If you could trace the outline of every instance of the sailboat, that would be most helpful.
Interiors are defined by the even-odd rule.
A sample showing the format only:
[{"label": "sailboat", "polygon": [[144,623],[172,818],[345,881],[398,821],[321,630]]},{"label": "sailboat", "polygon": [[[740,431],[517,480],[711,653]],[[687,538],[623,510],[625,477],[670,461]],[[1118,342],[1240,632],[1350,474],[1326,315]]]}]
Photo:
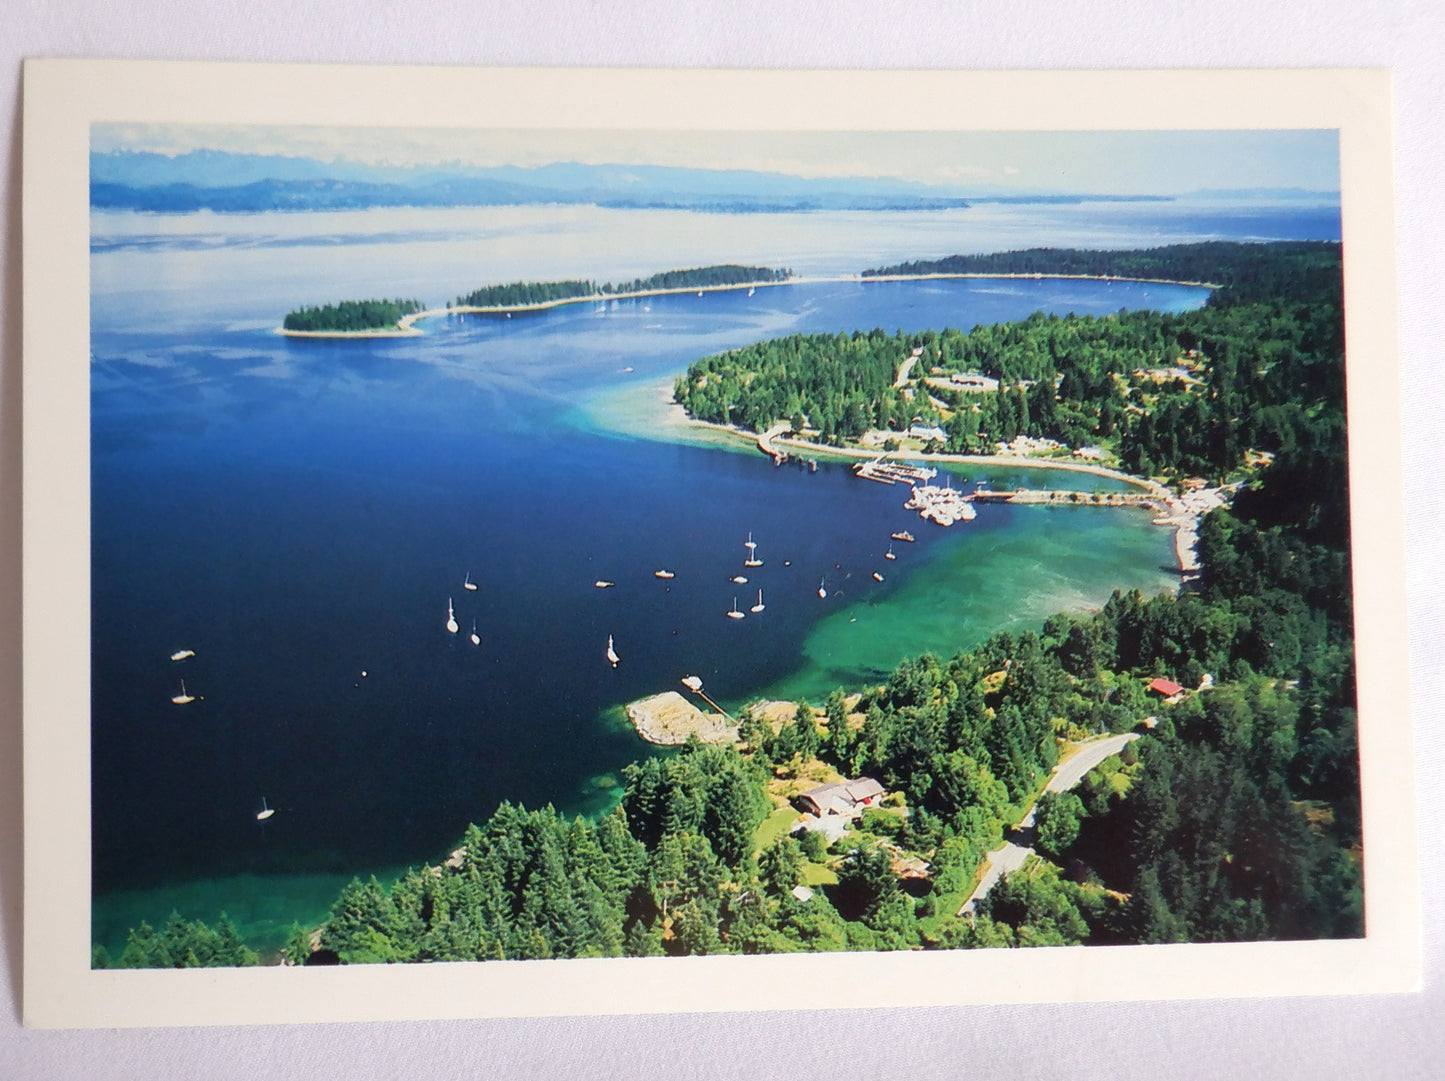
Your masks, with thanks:
[{"label": "sailboat", "polygon": [[762,590],[759,588],[758,597],[758,601],[756,605],[751,607],[750,611],[755,614],[763,611],[765,607],[762,597]]},{"label": "sailboat", "polygon": [[745,542],[744,546],[748,548],[750,551],[756,548],[757,544],[753,541],[751,532],[748,533],[748,538]]},{"label": "sailboat", "polygon": [[448,618],[446,624],[446,630],[450,633],[455,634],[459,631],[459,626],[455,618],[454,612],[452,604],[452,600],[449,596],[448,605]]},{"label": "sailboat", "polygon": [[751,567],[758,567],[763,565],[763,561],[756,556],[756,549],[757,545],[751,540],[751,534],[749,534],[749,539],[745,545],[749,550],[749,556],[744,562],[744,566]]},{"label": "sailboat", "polygon": [[478,587],[476,583],[470,583],[469,572],[467,572],[464,582],[464,588],[469,591],[476,591]]},{"label": "sailboat", "polygon": [[263,809],[255,815],[257,821],[265,821],[275,814],[275,810],[269,808],[266,804],[264,796],[262,800],[263,805]]},{"label": "sailboat", "polygon": [[613,636],[609,634],[606,652],[607,658],[613,668],[617,668],[620,658],[614,647]]},{"label": "sailboat", "polygon": [[892,549],[892,545],[890,542],[890,546],[885,554],[884,558],[888,560],[896,560],[896,556]]},{"label": "sailboat", "polygon": [[820,581],[820,585],[817,592],[820,599],[826,599],[827,593],[825,586],[825,579]]},{"label": "sailboat", "polygon": [[732,609],[726,613],[729,619],[741,619],[745,617],[745,613],[738,609],[737,604],[737,598],[734,597]]},{"label": "sailboat", "polygon": [[473,628],[470,637],[470,639],[473,645],[480,645],[480,638],[477,632],[475,619],[473,622]]},{"label": "sailboat", "polygon": [[876,571],[872,573],[872,577],[879,582],[884,582],[884,576],[880,573]]},{"label": "sailboat", "polygon": [[181,689],[180,694],[172,697],[171,701],[175,704],[187,704],[195,700],[195,696],[190,695],[186,690],[183,678],[180,683]]},{"label": "sailboat", "polygon": [[755,292],[755,288],[751,287],[750,286],[747,296],[752,297]]}]

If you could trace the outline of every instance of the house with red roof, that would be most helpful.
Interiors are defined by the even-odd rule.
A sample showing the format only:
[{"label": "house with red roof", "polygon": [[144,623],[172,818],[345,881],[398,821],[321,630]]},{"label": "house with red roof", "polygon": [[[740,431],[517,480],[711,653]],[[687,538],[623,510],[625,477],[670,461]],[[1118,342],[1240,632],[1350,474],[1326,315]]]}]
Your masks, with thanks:
[{"label": "house with red roof", "polygon": [[1160,676],[1152,680],[1148,685],[1147,690],[1158,695],[1166,700],[1172,700],[1182,693],[1185,688],[1181,685]]}]

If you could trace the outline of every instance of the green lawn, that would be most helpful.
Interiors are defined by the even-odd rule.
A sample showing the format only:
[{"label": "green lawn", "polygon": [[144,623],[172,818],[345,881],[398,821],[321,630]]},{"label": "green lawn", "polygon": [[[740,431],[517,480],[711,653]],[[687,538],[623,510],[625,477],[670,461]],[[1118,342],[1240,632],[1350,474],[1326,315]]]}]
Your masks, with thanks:
[{"label": "green lawn", "polygon": [[789,832],[792,825],[800,815],[790,805],[776,810],[765,819],[754,833],[755,852],[760,852],[770,847]]},{"label": "green lawn", "polygon": [[835,884],[838,882],[838,876],[834,871],[822,865],[805,860],[801,867],[801,876],[803,884],[812,887]]}]

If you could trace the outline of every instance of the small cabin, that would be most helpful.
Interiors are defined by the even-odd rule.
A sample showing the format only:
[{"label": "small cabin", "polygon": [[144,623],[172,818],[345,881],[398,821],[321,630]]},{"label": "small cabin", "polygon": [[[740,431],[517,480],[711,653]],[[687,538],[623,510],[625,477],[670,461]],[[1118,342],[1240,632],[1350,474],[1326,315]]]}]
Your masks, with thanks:
[{"label": "small cabin", "polygon": [[1181,685],[1165,678],[1160,677],[1152,680],[1148,685],[1147,690],[1167,700],[1172,699],[1179,695],[1185,688]]}]

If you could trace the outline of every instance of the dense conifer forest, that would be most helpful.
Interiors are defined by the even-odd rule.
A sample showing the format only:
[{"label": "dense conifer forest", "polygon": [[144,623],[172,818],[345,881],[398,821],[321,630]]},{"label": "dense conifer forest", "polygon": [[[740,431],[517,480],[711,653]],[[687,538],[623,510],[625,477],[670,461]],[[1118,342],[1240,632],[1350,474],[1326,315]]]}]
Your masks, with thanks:
[{"label": "dense conifer forest", "polygon": [[499,307],[535,305],[564,299],[665,290],[729,286],[787,280],[792,271],[728,264],[667,271],[628,282],[598,284],[589,280],[570,280],[547,282],[520,282],[482,287],[457,299],[458,305],[472,307]]},{"label": "dense conifer forest", "polygon": [[[941,426],[948,438],[930,449],[977,453],[1021,435],[1055,440],[1072,448],[1100,444],[1128,471],[1142,475],[1199,475],[1218,480],[1239,470],[1250,450],[1286,455],[1298,497],[1339,501],[1344,499],[1343,340],[1340,246],[1326,243],[1255,245],[1219,243],[1131,252],[1028,251],[883,268],[888,272],[1002,272],[1140,273],[1222,280],[1203,309],[1178,315],[1126,310],[1106,317],[1033,315],[1026,321],[941,332],[792,335],[699,360],[675,382],[675,397],[697,418],[761,431],[781,420],[828,443],[849,444],[870,429],[903,433],[915,422]],[[983,375],[997,384],[982,394],[950,380],[953,374]],[[900,365],[916,349],[920,356],[904,387],[893,386]]]},{"label": "dense conifer forest", "polygon": [[423,302],[413,299],[342,301],[338,303],[304,308],[286,314],[283,323],[284,330],[311,332],[339,331],[348,332],[389,329],[395,329],[404,316],[423,310]]},{"label": "dense conifer forest", "polygon": [[[880,684],[841,689],[781,720],[745,708],[737,746],[690,745],[628,765],[621,805],[595,822],[504,804],[463,836],[453,858],[417,868],[393,883],[353,881],[319,930],[296,926],[281,959],[290,964],[1229,941],[1360,936],[1363,924],[1338,246],[1205,246],[1217,261],[1185,259],[1164,274],[1227,282],[1201,311],[1173,317],[1143,311],[1102,319],[1040,317],[966,334],[795,336],[700,361],[678,385],[698,416],[719,402],[729,421],[759,427],[794,410],[835,436],[909,412],[892,386],[898,361],[919,347],[925,365],[976,370],[1033,386],[977,395],[979,428],[959,435],[962,444],[1005,427],[1110,440],[1138,472],[1237,474],[1251,449],[1271,451],[1229,509],[1211,511],[1200,528],[1201,578],[1180,594],[1115,593],[1096,614],[1052,616],[1037,632],[997,635],[952,657],[907,658]],[[798,795],[821,781],[874,777],[888,793],[839,839],[786,833]],[[246,964],[226,926],[215,932],[175,916],[163,935],[142,926],[115,965]],[[1073,743],[1102,733],[1140,734],[1071,791],[1040,796],[1051,769]],[[963,915],[983,861],[1036,802],[1032,859]],[[1106,253],[1098,266],[1166,266],[1170,254]],[[1189,365],[1191,379],[1136,377],[1134,369]],[[1165,703],[1148,690],[1157,676],[1185,688]],[[1086,253],[1063,253],[1058,266],[1075,267]]]}]

